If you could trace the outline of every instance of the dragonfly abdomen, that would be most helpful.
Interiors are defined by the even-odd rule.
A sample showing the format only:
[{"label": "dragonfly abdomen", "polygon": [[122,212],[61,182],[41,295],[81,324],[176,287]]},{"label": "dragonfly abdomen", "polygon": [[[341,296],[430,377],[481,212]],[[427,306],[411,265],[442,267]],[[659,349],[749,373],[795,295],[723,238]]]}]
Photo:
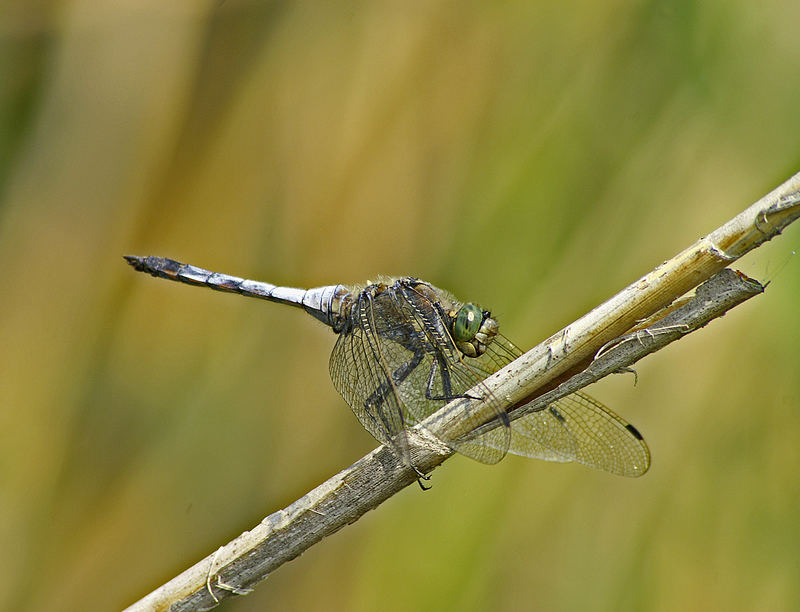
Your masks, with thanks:
[{"label": "dragonfly abdomen", "polygon": [[327,325],[334,327],[339,314],[342,302],[348,293],[341,284],[314,288],[308,290],[281,286],[259,281],[251,280],[215,272],[166,258],[153,256],[145,257],[126,255],[125,259],[138,271],[145,272],[157,277],[196,286],[205,286],[215,290],[243,295],[303,308],[310,314]]}]

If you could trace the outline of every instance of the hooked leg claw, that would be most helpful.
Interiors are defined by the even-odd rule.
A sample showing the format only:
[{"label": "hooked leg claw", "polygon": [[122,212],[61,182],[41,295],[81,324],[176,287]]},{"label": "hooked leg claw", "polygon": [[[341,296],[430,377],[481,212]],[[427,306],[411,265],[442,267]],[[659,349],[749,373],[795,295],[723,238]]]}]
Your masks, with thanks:
[{"label": "hooked leg claw", "polygon": [[429,481],[431,478],[431,476],[420,471],[416,466],[412,465],[412,469],[414,470],[418,477],[417,482],[422,490],[425,491],[429,490],[432,486],[425,486],[422,481]]}]

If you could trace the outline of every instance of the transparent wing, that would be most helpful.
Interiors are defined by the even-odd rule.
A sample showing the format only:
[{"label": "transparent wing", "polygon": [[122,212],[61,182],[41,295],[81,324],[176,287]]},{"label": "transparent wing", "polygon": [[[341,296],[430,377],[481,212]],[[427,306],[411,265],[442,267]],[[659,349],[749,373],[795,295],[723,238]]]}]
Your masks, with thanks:
[{"label": "transparent wing", "polygon": [[[583,392],[576,392],[557,401],[542,410],[511,422],[511,437],[508,452],[522,456],[560,462],[576,462],[615,474],[627,476],[640,476],[646,472],[650,463],[650,454],[646,444],[638,430],[595,399]],[[522,354],[521,351],[504,337],[498,336],[487,351],[487,376]]]},{"label": "transparent wing", "polygon": [[[521,350],[499,334],[479,358],[464,357],[453,343],[444,313],[428,292],[415,291],[413,284],[401,281],[392,286],[362,293],[352,309],[348,323],[342,331],[331,356],[330,369],[334,384],[364,426],[379,442],[391,444],[402,461],[410,463],[406,429],[423,421],[447,403],[459,397],[492,396],[481,381],[520,355]],[[479,435],[450,443],[456,451],[488,464],[498,462],[507,452],[530,457],[563,462],[574,461],[619,475],[638,476],[648,471],[650,457],[646,444],[636,429],[588,395],[579,392],[561,399],[542,410],[511,422],[509,429],[501,402],[492,400],[497,426]],[[472,428],[485,424],[476,418]]]},{"label": "transparent wing", "polygon": [[590,396],[580,392],[576,392],[557,401],[544,409],[512,422],[512,436],[509,452],[524,456],[562,462],[573,461],[616,474],[626,476],[640,476],[646,472],[650,463],[650,454],[647,446],[638,430]]},{"label": "transparent wing", "polygon": [[[393,363],[404,358],[396,354],[390,360],[383,354],[385,348],[379,338],[369,302],[360,300],[352,307],[350,324],[340,333],[331,355],[329,366],[333,384],[351,408],[362,425],[381,443],[391,445],[403,463],[410,464],[410,458],[407,439],[405,434],[406,424],[392,380]],[[407,352],[406,359],[412,353]]]}]

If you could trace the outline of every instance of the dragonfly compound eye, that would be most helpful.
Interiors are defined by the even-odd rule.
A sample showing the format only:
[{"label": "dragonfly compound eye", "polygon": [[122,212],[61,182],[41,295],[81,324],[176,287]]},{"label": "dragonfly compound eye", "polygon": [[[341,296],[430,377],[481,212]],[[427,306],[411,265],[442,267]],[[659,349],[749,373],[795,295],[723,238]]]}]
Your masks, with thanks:
[{"label": "dragonfly compound eye", "polygon": [[453,327],[453,336],[456,341],[461,342],[467,342],[473,339],[480,329],[483,319],[482,311],[475,304],[467,303],[458,310]]}]

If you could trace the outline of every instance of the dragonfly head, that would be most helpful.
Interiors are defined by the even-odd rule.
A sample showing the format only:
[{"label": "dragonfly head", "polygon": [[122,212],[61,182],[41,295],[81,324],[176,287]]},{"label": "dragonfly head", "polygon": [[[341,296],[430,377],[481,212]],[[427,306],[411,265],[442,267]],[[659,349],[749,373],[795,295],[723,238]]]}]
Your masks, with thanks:
[{"label": "dragonfly head", "polygon": [[451,314],[452,320],[452,334],[457,347],[468,357],[477,357],[483,354],[499,332],[498,324],[489,311],[482,311],[476,304],[468,303],[461,306],[457,312]]}]

